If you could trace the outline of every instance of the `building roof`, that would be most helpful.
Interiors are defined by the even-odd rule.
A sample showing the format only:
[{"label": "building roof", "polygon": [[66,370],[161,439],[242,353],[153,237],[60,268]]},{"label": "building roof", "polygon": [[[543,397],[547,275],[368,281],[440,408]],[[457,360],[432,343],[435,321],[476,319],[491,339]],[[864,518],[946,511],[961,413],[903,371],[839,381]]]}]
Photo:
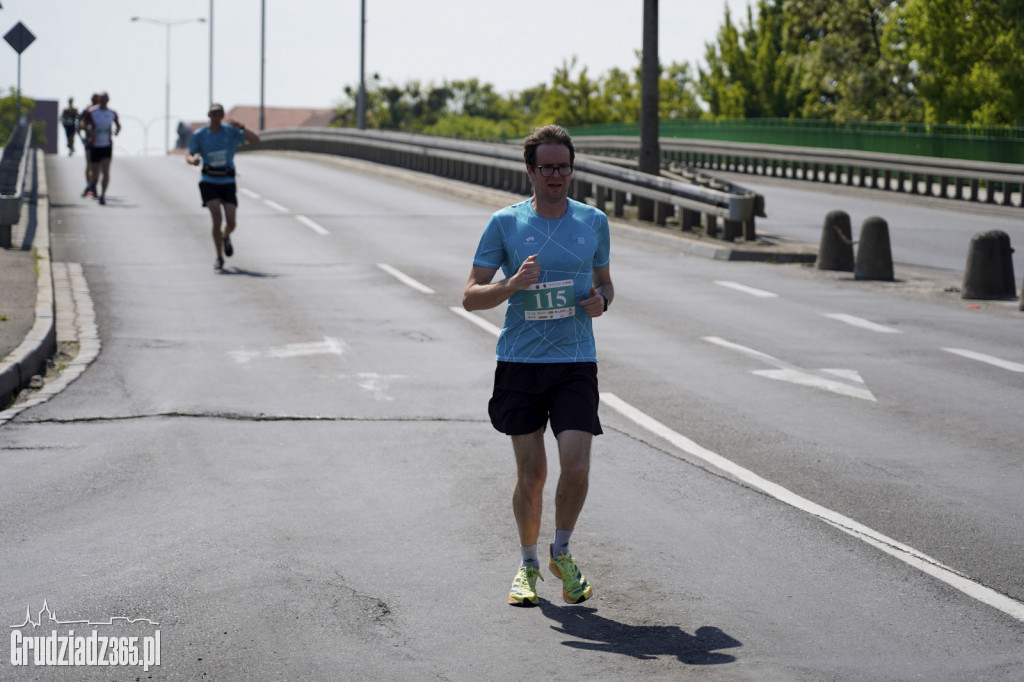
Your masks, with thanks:
[{"label": "building roof", "polygon": [[[333,109],[294,108],[278,107],[264,107],[264,116],[265,120],[263,129],[268,130],[296,127],[326,127],[337,115]],[[259,119],[260,110],[258,106],[235,106],[226,112],[225,120],[235,120],[255,131],[260,131]],[[192,123],[193,130],[206,125],[208,121],[204,120]]]}]

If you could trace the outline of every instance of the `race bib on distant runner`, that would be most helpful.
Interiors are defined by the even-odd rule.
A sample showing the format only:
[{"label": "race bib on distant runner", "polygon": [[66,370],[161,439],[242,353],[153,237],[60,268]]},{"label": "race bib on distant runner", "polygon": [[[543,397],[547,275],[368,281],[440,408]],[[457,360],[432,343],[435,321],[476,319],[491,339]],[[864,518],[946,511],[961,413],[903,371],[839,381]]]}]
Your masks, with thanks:
[{"label": "race bib on distant runner", "polygon": [[562,281],[548,282],[535,284],[524,290],[524,316],[526,321],[551,320],[575,316],[576,304],[572,279]]}]

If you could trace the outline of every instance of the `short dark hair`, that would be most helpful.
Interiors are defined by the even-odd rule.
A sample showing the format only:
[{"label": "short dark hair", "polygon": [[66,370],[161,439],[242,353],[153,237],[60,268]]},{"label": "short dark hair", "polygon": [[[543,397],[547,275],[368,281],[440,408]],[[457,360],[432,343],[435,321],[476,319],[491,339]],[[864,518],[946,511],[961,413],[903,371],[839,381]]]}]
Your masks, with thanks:
[{"label": "short dark hair", "polygon": [[543,144],[561,144],[567,147],[570,153],[570,164],[574,164],[575,151],[571,136],[563,127],[556,125],[546,125],[535,128],[526,138],[523,145],[524,151],[524,160],[529,167],[536,167],[536,160],[537,148]]}]

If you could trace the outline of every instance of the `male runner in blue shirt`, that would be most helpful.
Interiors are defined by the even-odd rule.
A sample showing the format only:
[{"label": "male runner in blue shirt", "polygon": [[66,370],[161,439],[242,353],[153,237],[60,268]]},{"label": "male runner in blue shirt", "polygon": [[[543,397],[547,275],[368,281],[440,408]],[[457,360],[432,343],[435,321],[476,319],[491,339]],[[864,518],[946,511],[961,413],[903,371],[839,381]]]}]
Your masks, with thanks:
[{"label": "male runner in blue shirt", "polygon": [[[598,416],[597,358],[591,319],[605,313],[615,293],[610,276],[610,244],[607,217],[600,210],[568,198],[575,154],[571,138],[563,128],[551,125],[535,129],[524,141],[525,168],[535,188],[532,198],[494,213],[480,241],[462,300],[467,311],[493,308],[507,301],[504,326],[498,340],[494,391],[488,409],[493,427],[511,437],[518,472],[512,505],[519,532],[522,560],[508,598],[510,604],[527,606],[537,604],[536,581],[540,576],[537,546],[542,512],[542,494],[548,468],[543,435],[549,421],[559,449],[560,472],[555,501],[556,534],[549,548],[549,568],[563,583],[563,599],[578,604],[591,596],[592,588],[569,551],[569,540],[587,495],[592,437],[603,433]],[[491,282],[500,267],[506,278]]]},{"label": "male runner in blue shirt", "polygon": [[[209,209],[212,219],[212,234],[217,256],[214,267],[219,270],[223,269],[225,255],[229,257],[233,255],[233,247],[230,238],[236,227],[237,189],[235,178],[234,155],[237,148],[244,142],[259,142],[259,136],[236,121],[223,122],[225,114],[223,106],[219,104],[212,104],[208,113],[210,124],[200,129],[191,137],[186,161],[193,166],[203,164],[199,186],[204,207]],[[227,223],[222,234],[222,222]]]}]

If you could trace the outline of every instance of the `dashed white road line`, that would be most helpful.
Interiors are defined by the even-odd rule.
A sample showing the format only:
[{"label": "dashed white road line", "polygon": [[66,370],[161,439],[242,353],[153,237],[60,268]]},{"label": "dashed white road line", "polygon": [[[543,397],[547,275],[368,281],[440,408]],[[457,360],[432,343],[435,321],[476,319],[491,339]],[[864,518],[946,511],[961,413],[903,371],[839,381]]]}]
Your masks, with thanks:
[{"label": "dashed white road line", "polygon": [[778,294],[738,283],[733,281],[725,281],[717,280],[713,282],[718,285],[755,296],[761,298],[777,298]]},{"label": "dashed white road line", "polygon": [[309,218],[303,215],[295,215],[296,219],[318,234],[326,236],[330,234],[328,230]]},{"label": "dashed white road line", "polygon": [[283,213],[291,213],[290,209],[278,203],[268,199],[263,199],[263,203],[273,209]]},{"label": "dashed white road line", "polygon": [[408,286],[425,294],[433,294],[436,292],[433,289],[419,282],[393,267],[386,264],[380,263],[376,266]]},{"label": "dashed white road line", "polygon": [[959,572],[912,548],[840,514],[804,498],[705,448],[654,419],[610,393],[601,393],[602,402],[643,428],[669,442],[679,449],[731,475],[743,483],[761,491],[790,506],[820,518],[831,525],[875,547],[909,565],[951,586],[972,598],[996,609],[1024,623],[1024,604],[971,580]]},{"label": "dashed white road line", "polygon": [[900,330],[887,326],[872,322],[863,318],[841,313],[830,313],[828,314],[823,314],[825,317],[857,327],[880,333],[888,333],[897,334],[902,333]]},{"label": "dashed white road line", "polygon": [[449,308],[451,311],[495,336],[500,336],[501,329],[484,319],[460,307],[453,306]]},{"label": "dashed white road line", "polygon": [[242,193],[246,196],[252,199],[257,200],[261,200],[261,195],[247,188],[242,187],[237,190]]},{"label": "dashed white road line", "polygon": [[992,356],[964,349],[950,348],[943,348],[944,351],[970,359],[978,361],[1011,371],[1020,373],[1024,373],[1024,364],[1017,363]]}]

